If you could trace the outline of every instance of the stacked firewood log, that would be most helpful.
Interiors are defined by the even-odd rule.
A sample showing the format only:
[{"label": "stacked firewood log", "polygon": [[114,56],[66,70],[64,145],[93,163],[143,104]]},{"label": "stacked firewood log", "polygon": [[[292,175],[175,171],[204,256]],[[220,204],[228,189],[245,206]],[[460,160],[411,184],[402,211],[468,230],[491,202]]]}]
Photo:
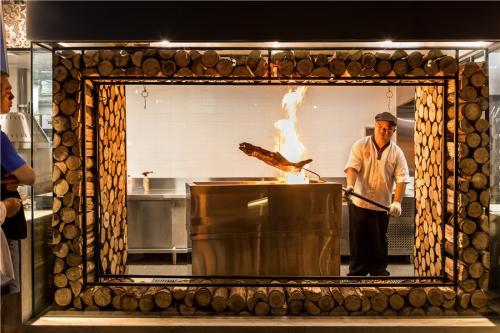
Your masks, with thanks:
[{"label": "stacked firewood log", "polygon": [[405,50],[398,50],[391,52],[375,52],[356,50],[350,51],[337,51],[333,54],[323,53],[312,53],[308,51],[282,51],[274,53],[271,60],[273,67],[273,76],[294,77],[298,78],[303,77],[359,77],[382,76],[440,76],[444,75],[451,76],[455,74],[458,68],[458,64],[454,58],[438,50],[431,50],[425,54],[419,51],[414,51],[408,54]]},{"label": "stacked firewood log", "polygon": [[[457,251],[458,265],[457,276],[460,287],[460,306],[465,307],[470,303],[484,302],[486,297],[483,291],[488,288],[490,263],[489,242],[489,229],[488,216],[485,211],[489,204],[489,176],[490,172],[489,157],[489,122],[485,119],[488,111],[488,90],[485,63],[468,63],[460,66],[460,86],[456,87],[451,81],[449,90],[458,94],[458,105],[455,104],[455,98],[450,98],[447,113],[448,158],[446,166],[448,172],[447,183],[448,202],[447,207],[447,223],[445,227],[445,269],[450,278],[454,276],[453,258],[455,253],[453,241],[454,235],[454,225],[458,227],[457,242]],[[457,219],[453,218],[453,203],[457,199]],[[458,169],[454,170],[454,155],[458,153]],[[456,130],[458,134],[458,143],[456,148],[453,138]],[[457,182],[455,183],[454,172],[457,172]],[[458,128],[455,127],[455,120],[458,124]],[[454,117],[458,113],[458,120]]]},{"label": "stacked firewood log", "polygon": [[83,74],[87,76],[105,76],[192,77],[231,77],[254,78],[268,77],[271,68],[271,76],[292,78],[315,77],[325,78],[338,77],[359,77],[382,76],[394,77],[405,76],[415,77],[436,76],[453,76],[459,68],[456,59],[436,49],[427,52],[415,51],[408,53],[402,49],[391,52],[373,52],[360,50],[329,52],[315,52],[295,50],[273,52],[270,60],[267,51],[252,50],[246,53],[241,52],[237,54],[212,50],[200,51],[194,50],[158,49],[143,49],[86,50],[83,56],[84,64]]},{"label": "stacked firewood log", "polygon": [[[93,198],[95,194],[94,183],[95,176],[95,156],[93,152],[93,134],[95,129],[92,121],[86,121],[92,118],[93,110],[91,86],[87,85],[84,108],[80,99],[81,83],[81,54],[71,51],[65,51],[53,56],[53,87],[54,100],[53,109],[53,156],[54,162],[52,179],[54,183],[54,193],[52,231],[52,252],[55,258],[53,273],[53,283],[57,289],[54,296],[56,304],[67,307],[82,292],[83,272],[83,252],[86,247],[87,264],[87,281],[93,281],[95,264],[93,260],[94,250],[93,244],[95,240],[94,227],[95,223]],[[82,183],[86,183],[85,188],[87,200],[83,202]],[[85,171],[83,168],[82,149],[86,149]],[[86,230],[83,230],[83,217],[84,207],[86,212]],[[86,139],[83,144],[82,130],[86,132]],[[86,246],[83,243],[85,231]]]},{"label": "stacked firewood log", "polygon": [[415,237],[414,256],[415,274],[419,276],[437,276],[442,275],[442,269],[443,265],[441,249],[443,237],[442,209],[443,175],[442,159],[443,155],[443,129],[444,125],[443,108],[443,86],[422,86],[416,88],[415,104],[416,108],[415,117],[415,192],[416,207],[415,226]]},{"label": "stacked firewood log", "polygon": [[[149,287],[99,286],[89,288],[83,292],[76,305],[78,309],[92,310],[109,309],[129,312],[140,311],[147,313],[154,311],[169,315],[181,315],[185,316],[219,314],[270,316],[297,315],[348,316],[426,316],[454,316],[459,313],[474,314],[475,310],[463,310],[457,302],[461,300],[451,287],[378,287],[316,287],[312,286],[302,287],[212,287],[208,286],[170,287],[153,286]],[[474,298],[473,305],[475,309],[483,308],[486,303],[484,299]]]},{"label": "stacked firewood log", "polygon": [[99,240],[100,246],[100,262],[103,274],[124,274],[126,270],[127,252],[127,222],[126,188],[127,176],[126,170],[125,115],[125,85],[101,85],[97,94],[99,98],[98,107],[99,174],[99,200],[100,214],[99,218],[100,224]]},{"label": "stacked firewood log", "polygon": [[83,57],[85,66],[83,70],[83,75],[94,76],[137,76],[160,77],[266,77],[268,70],[268,63],[259,50],[255,50],[245,54],[225,54],[212,50],[207,50],[202,52],[194,50],[180,50],[151,48],[138,50],[86,50]]}]

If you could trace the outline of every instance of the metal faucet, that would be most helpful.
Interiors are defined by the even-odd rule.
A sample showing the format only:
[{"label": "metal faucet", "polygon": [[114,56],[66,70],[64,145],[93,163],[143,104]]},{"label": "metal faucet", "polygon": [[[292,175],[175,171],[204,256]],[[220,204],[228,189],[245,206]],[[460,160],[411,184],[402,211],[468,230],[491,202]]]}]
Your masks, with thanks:
[{"label": "metal faucet", "polygon": [[146,171],[141,174],[145,177],[143,177],[143,188],[145,192],[149,191],[150,185],[150,180],[147,175],[153,173],[153,171]]}]

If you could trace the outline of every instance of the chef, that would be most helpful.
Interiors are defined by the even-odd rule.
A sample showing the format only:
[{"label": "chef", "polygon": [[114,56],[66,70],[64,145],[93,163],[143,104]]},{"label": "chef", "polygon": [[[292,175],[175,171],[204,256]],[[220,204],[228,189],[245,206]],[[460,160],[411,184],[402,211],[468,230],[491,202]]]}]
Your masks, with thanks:
[{"label": "chef", "polygon": [[[352,201],[349,205],[349,229],[350,255],[349,276],[365,276],[369,274],[373,276],[389,276],[388,265],[388,248],[387,231],[389,220],[389,215],[396,217],[401,216],[401,201],[405,192],[406,185],[409,181],[409,171],[403,152],[391,139],[396,130],[397,118],[388,111],[375,115],[375,129],[373,135],[364,137],[355,142],[351,150],[349,158],[344,170],[347,177],[347,187],[346,196]],[[349,192],[354,192],[391,208],[389,212],[353,196],[349,196]],[[394,183],[396,183],[394,196],[392,195]]]}]

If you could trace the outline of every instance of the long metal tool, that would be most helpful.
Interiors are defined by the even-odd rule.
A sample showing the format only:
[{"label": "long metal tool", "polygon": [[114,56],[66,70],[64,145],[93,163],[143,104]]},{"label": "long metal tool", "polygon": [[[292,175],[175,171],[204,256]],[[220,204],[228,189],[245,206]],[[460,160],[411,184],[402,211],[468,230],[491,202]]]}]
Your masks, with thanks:
[{"label": "long metal tool", "polygon": [[[343,191],[350,195],[354,196],[365,201],[374,205],[387,211],[390,211],[390,208],[377,202],[367,198],[355,192],[351,191],[344,187],[342,187]],[[321,178],[321,177],[318,173],[311,170],[303,167],[302,170],[304,170],[313,174],[317,176],[319,181],[327,181]]]},{"label": "long metal tool", "polygon": [[363,200],[376,206],[385,210],[390,211],[390,208],[386,206],[367,198],[355,192],[351,191],[350,191],[346,188],[342,187],[343,191],[347,193],[349,195],[351,195]]}]

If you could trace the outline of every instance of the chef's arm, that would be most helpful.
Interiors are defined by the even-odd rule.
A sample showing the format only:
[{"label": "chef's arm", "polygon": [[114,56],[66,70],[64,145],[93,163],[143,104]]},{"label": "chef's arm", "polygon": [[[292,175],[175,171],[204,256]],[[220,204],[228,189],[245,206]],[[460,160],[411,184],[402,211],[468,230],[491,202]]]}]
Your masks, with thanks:
[{"label": "chef's arm", "polygon": [[346,183],[347,187],[351,186],[354,187],[356,180],[358,176],[358,172],[356,169],[352,168],[348,168],[346,171]]},{"label": "chef's arm", "polygon": [[401,203],[403,197],[405,192],[406,187],[406,183],[402,182],[398,183],[396,183],[396,187],[393,201]]}]

